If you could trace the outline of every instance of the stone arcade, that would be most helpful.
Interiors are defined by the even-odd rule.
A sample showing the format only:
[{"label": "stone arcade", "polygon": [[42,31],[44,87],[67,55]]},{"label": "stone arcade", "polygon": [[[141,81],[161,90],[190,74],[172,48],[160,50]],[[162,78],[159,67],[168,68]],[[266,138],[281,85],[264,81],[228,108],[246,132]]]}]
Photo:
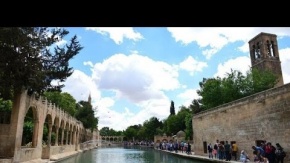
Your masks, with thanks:
[{"label": "stone arcade", "polygon": [[[34,94],[30,96],[27,95],[27,91],[23,90],[21,95],[16,98],[16,105],[12,109],[10,121],[0,124],[0,162],[11,162],[15,163],[39,159],[51,159],[52,156],[57,154],[75,151],[82,150],[83,146],[83,142],[94,140],[98,139],[98,131],[91,132],[90,130],[85,129],[82,123],[62,110],[41,97],[36,98]],[[33,118],[34,124],[32,141],[31,142],[31,146],[27,147],[22,145],[24,119],[29,109],[32,109],[33,113]],[[48,142],[46,146],[42,146],[43,134],[43,128],[46,122],[48,125]],[[53,131],[56,136],[55,141],[51,143],[51,137]]]}]

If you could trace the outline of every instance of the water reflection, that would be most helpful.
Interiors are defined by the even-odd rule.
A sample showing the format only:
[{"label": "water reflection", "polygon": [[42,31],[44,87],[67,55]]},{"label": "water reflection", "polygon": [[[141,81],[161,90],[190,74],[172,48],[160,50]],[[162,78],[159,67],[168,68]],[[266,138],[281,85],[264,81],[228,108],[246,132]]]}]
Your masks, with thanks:
[{"label": "water reflection", "polygon": [[111,147],[109,148],[100,148],[84,152],[77,155],[59,162],[60,163],[137,163],[135,162],[142,163],[205,163],[203,162],[185,158],[181,157],[171,154],[152,149],[153,148],[139,147]]}]

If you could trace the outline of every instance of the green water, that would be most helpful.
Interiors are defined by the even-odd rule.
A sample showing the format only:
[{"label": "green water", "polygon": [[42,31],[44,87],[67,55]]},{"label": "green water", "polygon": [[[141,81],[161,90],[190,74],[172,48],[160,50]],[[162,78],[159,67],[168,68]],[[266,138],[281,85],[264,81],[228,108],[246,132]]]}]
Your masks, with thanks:
[{"label": "green water", "polygon": [[204,163],[203,161],[195,160],[182,157],[172,154],[152,149],[153,148],[139,147],[111,147],[107,148],[100,148],[84,152],[77,155],[73,157],[63,160],[57,163]]}]

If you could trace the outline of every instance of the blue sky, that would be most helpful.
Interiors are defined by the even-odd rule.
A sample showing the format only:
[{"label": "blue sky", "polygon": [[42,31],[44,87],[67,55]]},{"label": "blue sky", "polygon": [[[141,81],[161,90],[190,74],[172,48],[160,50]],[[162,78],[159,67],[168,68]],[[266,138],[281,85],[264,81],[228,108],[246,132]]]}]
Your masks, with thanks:
[{"label": "blue sky", "polygon": [[59,43],[60,46],[67,42],[73,35],[77,35],[80,43],[84,48],[81,52],[70,61],[70,66],[74,68],[74,73],[64,82],[65,86],[61,91],[70,93],[77,101],[88,99],[89,94],[91,94],[93,107],[97,110],[96,114],[99,118],[99,124],[98,128],[107,127],[117,130],[125,130],[129,125],[142,124],[146,120],[154,116],[161,120],[166,119],[170,113],[170,101],[173,100],[175,104],[175,109],[177,113],[181,105],[187,106],[195,99],[199,98],[196,92],[199,88],[199,83],[204,78],[214,77],[218,76],[223,77],[225,73],[230,72],[230,69],[237,70],[246,73],[251,66],[249,55],[249,48],[248,41],[257,35],[261,32],[276,34],[278,39],[278,45],[283,74],[284,84],[290,83],[290,69],[286,66],[290,64],[290,28],[251,28],[229,27],[223,28],[179,27],[175,28],[155,27],[126,27],[116,28],[108,27],[104,28],[90,27],[65,27],[71,33]]}]

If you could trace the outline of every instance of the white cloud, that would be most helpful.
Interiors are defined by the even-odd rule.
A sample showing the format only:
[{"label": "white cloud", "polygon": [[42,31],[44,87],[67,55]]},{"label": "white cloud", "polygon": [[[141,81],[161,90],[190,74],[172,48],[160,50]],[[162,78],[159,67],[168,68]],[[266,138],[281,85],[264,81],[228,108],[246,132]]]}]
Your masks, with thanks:
[{"label": "white cloud", "polygon": [[279,50],[279,54],[281,63],[283,78],[284,84],[286,84],[290,82],[290,70],[288,66],[290,65],[290,48],[285,48],[287,49],[283,49]]},{"label": "white cloud", "polygon": [[[138,124],[143,124],[144,121],[154,116],[161,120],[167,118],[170,112],[170,101],[163,91],[177,89],[181,86],[178,80],[178,68],[174,65],[172,66],[166,63],[158,61],[155,61],[147,57],[141,56],[137,54],[128,55],[120,54],[116,54],[101,63],[97,63],[94,65],[89,61],[84,63],[85,65],[92,66],[92,77],[88,76],[79,70],[75,70],[73,74],[69,77],[65,83],[65,87],[63,91],[68,92],[79,101],[80,100],[87,100],[89,93],[91,93],[93,106],[97,108],[96,116],[99,117],[99,130],[103,127],[109,127],[115,130],[125,130],[128,126]],[[127,99],[132,102],[136,108],[123,108],[123,111],[119,112],[112,110],[115,105],[115,101],[119,99]],[[100,90],[112,91],[116,95],[113,97],[101,97]],[[133,114],[132,109],[139,108],[139,112]]]},{"label": "white cloud", "polygon": [[194,99],[198,99],[201,98],[197,93],[197,89],[190,89],[186,90],[182,93],[178,94],[177,97],[182,99],[184,101],[183,104],[183,105],[187,107],[191,104]]},{"label": "white cloud", "polygon": [[177,69],[164,62],[154,61],[147,57],[135,54],[127,56],[123,54],[115,54],[106,60],[102,63],[97,63],[94,67],[92,76],[94,80],[98,83],[100,89],[110,90],[116,93],[117,97],[129,99],[130,101],[137,102],[145,101],[152,98],[158,99],[163,98],[164,95],[163,90],[172,90],[176,89],[180,87],[179,81],[177,80],[178,74]]},{"label": "white cloud", "polygon": [[217,73],[213,75],[215,76],[213,77],[217,77],[218,76],[222,78],[225,77],[226,73],[230,73],[232,68],[232,70],[237,70],[241,72],[245,75],[248,70],[250,70],[251,64],[250,58],[248,57],[242,56],[244,57],[238,57],[234,59],[231,59],[225,62],[218,65]]},{"label": "white cloud", "polygon": [[221,27],[216,27],[212,28],[208,27],[195,27],[191,28],[187,27],[179,27],[175,28],[168,28],[168,30],[171,34],[173,38],[175,38],[176,42],[180,42],[185,45],[190,43],[195,42],[203,49],[204,49],[203,53],[206,57],[208,59],[220,50],[227,44],[231,42],[241,41],[245,44],[237,49],[243,52],[248,52],[248,41],[261,32],[271,33],[275,33],[279,38],[285,36],[290,36],[290,32],[289,27],[281,28],[273,28],[268,27],[260,28],[252,28],[248,27],[248,28],[243,27],[239,28]]},{"label": "white cloud", "polygon": [[133,28],[131,27],[96,27],[87,27],[86,30],[90,30],[94,31],[103,35],[105,35],[109,34],[110,38],[117,44],[121,44],[122,43],[124,38],[130,39],[136,41],[137,41],[144,38],[143,37],[139,32],[135,32]]},{"label": "white cloud", "polygon": [[194,72],[198,71],[201,72],[203,68],[207,67],[208,66],[206,62],[200,62],[196,60],[191,56],[188,56],[186,59],[179,64],[180,69],[182,69],[190,72],[190,75],[193,76]]},{"label": "white cloud", "polygon": [[91,67],[93,67],[94,66],[92,62],[91,61],[88,61],[83,63],[85,66],[87,65]]},{"label": "white cloud", "polygon": [[69,92],[77,101],[86,100],[88,99],[90,93],[91,95],[92,101],[96,100],[101,98],[101,93],[98,89],[96,85],[91,78],[81,71],[79,70],[74,70],[73,74],[69,77],[68,77],[66,81],[64,82],[65,86],[62,90],[64,92]]}]

